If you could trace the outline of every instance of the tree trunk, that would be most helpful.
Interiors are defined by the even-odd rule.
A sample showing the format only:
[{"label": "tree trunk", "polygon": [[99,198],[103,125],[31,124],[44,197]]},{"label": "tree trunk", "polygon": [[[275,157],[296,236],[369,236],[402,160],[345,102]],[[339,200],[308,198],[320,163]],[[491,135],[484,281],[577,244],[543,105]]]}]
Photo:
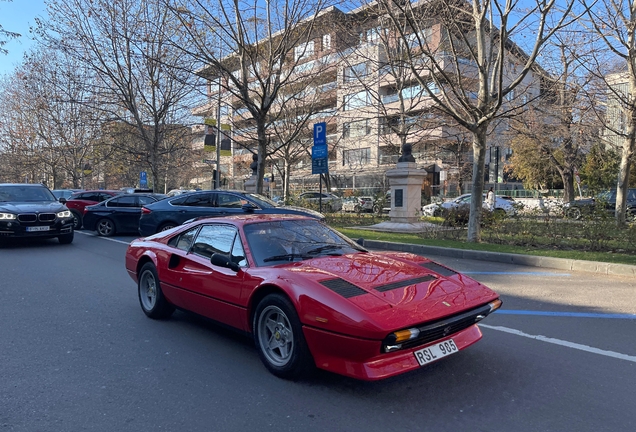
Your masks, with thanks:
[{"label": "tree trunk", "polygon": [[263,191],[263,182],[265,170],[265,161],[267,153],[267,137],[265,131],[265,125],[263,119],[258,119],[257,122],[258,146],[257,177],[257,187],[256,192],[262,195]]},{"label": "tree trunk", "polygon": [[489,124],[486,122],[480,125],[473,133],[473,177],[471,193],[470,216],[469,215],[467,242],[478,242],[481,240],[480,231],[480,226],[482,213],[483,193],[484,186],[486,143],[486,132]]}]

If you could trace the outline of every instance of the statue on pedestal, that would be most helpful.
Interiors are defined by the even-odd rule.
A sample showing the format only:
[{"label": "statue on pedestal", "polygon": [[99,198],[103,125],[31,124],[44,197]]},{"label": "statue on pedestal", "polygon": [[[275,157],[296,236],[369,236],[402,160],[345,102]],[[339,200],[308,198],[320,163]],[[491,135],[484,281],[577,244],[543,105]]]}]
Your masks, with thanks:
[{"label": "statue on pedestal", "polygon": [[250,165],[250,169],[252,170],[252,176],[256,176],[257,175],[258,161],[258,156],[257,154],[253,154],[252,157],[253,161]]},{"label": "statue on pedestal", "polygon": [[398,160],[398,162],[415,162],[415,158],[412,155],[412,145],[407,143],[403,145],[402,150],[402,154]]}]

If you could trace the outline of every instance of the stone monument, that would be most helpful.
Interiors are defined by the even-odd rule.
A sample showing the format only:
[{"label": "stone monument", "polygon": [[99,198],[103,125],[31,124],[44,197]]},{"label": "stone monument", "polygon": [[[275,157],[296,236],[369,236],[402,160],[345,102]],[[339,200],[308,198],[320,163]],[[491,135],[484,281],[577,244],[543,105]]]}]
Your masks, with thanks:
[{"label": "stone monument", "polygon": [[253,162],[250,165],[252,173],[249,179],[244,182],[244,191],[252,193],[256,193],[257,189],[257,177],[258,157],[257,153],[252,155]]},{"label": "stone monument", "polygon": [[392,222],[399,223],[415,223],[420,221],[421,213],[421,192],[423,181],[427,174],[426,170],[418,169],[412,153],[412,148],[411,144],[405,144],[402,149],[402,154],[398,160],[396,168],[386,172],[386,176],[389,180],[391,191],[391,209],[389,213]]}]

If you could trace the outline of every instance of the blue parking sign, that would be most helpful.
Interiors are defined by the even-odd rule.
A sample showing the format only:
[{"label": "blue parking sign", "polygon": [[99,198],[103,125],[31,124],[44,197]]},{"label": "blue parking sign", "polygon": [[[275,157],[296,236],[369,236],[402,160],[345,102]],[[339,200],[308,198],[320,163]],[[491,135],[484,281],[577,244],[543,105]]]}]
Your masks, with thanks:
[{"label": "blue parking sign", "polygon": [[322,123],[318,123],[314,124],[314,132],[313,136],[314,140],[314,146],[325,146],[327,145],[326,138],[326,122],[320,122]]},{"label": "blue parking sign", "polygon": [[147,187],[147,172],[143,171],[141,171],[140,174],[140,187]]}]

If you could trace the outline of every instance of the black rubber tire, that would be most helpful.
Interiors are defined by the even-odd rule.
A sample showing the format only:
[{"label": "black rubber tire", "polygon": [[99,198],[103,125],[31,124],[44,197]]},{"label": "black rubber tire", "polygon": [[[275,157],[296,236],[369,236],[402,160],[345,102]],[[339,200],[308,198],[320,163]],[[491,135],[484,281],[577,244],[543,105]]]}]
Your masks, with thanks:
[{"label": "black rubber tire", "polygon": [[161,232],[173,228],[177,226],[177,224],[171,222],[167,222],[167,223],[162,224],[159,228],[157,232]]},{"label": "black rubber tire", "polygon": [[140,305],[143,311],[149,318],[156,319],[167,319],[173,314],[175,307],[167,301],[162,292],[158,275],[155,267],[153,263],[148,262],[142,266],[138,276],[138,297]]},{"label": "black rubber tire", "polygon": [[80,230],[82,227],[83,221],[82,216],[78,211],[74,210],[70,210],[74,219],[74,223],[73,226],[74,230]]},{"label": "black rubber tire", "polygon": [[566,212],[566,216],[571,219],[575,219],[576,220],[581,219],[582,213],[580,208],[576,207],[570,207]]},{"label": "black rubber tire", "polygon": [[73,242],[74,236],[74,231],[70,232],[72,233],[65,234],[58,236],[58,240],[60,244],[70,244]]},{"label": "black rubber tire", "polygon": [[[275,293],[267,295],[257,306],[253,316],[252,329],[255,343],[261,360],[267,369],[273,374],[281,378],[293,380],[305,377],[315,370],[315,364],[306,342],[298,315],[293,305],[288,298],[283,295]],[[285,355],[279,348],[266,347],[260,342],[267,338],[273,342],[277,341],[284,343],[288,340],[290,346],[289,354]],[[268,322],[275,323],[267,318],[274,314],[278,315],[280,319],[276,321],[274,330],[266,325]],[[278,348],[278,353],[274,352]]]},{"label": "black rubber tire", "polygon": [[109,237],[114,235],[116,231],[115,223],[110,219],[106,218],[102,218],[97,221],[95,228],[99,236]]}]

